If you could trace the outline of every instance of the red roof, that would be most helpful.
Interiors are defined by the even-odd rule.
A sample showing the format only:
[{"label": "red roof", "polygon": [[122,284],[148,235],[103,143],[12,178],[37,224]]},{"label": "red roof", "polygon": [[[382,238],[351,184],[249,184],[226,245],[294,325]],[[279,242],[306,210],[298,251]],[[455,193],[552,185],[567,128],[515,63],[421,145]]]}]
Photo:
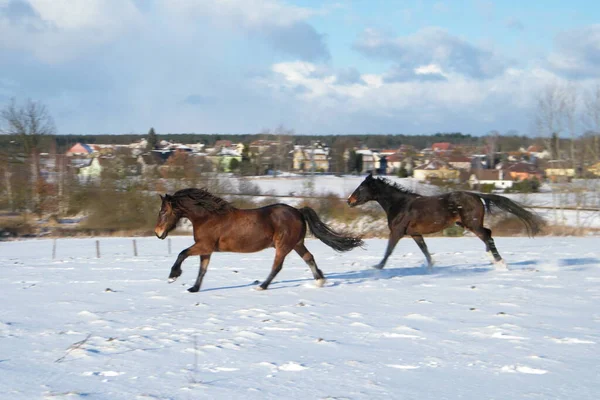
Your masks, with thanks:
[{"label": "red roof", "polygon": [[543,150],[542,146],[532,145],[527,148],[527,152],[542,152]]},{"label": "red roof", "polygon": [[394,162],[401,161],[402,159],[402,158],[399,154],[395,153],[397,154],[392,154],[388,156],[386,156],[386,160],[389,162]]},{"label": "red roof", "polygon": [[439,143],[434,143],[432,146],[432,150],[435,151],[446,151],[452,148],[452,144],[448,142],[441,142]]}]

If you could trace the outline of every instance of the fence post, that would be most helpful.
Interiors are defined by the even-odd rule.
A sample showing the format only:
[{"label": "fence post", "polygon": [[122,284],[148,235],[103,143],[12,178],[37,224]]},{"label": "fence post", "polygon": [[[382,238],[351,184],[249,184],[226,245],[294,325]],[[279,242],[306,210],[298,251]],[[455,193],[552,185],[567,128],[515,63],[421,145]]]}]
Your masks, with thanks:
[{"label": "fence post", "polygon": [[136,257],[138,256],[137,247],[136,241],[137,240],[133,239],[133,246],[134,256]]},{"label": "fence post", "polygon": [[99,240],[96,240],[96,257],[99,258],[100,258],[100,247]]}]

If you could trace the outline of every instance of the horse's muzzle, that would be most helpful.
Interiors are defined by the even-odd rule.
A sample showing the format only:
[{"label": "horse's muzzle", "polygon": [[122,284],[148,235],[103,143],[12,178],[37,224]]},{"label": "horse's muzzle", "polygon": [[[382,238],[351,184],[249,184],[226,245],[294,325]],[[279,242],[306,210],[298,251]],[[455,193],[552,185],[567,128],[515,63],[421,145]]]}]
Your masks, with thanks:
[{"label": "horse's muzzle", "polygon": [[167,231],[165,230],[160,231],[160,230],[155,229],[155,234],[157,237],[158,238],[162,240],[166,238],[167,236]]},{"label": "horse's muzzle", "polygon": [[351,207],[357,206],[356,205],[357,201],[356,198],[355,198],[351,196],[347,200],[347,204]]}]

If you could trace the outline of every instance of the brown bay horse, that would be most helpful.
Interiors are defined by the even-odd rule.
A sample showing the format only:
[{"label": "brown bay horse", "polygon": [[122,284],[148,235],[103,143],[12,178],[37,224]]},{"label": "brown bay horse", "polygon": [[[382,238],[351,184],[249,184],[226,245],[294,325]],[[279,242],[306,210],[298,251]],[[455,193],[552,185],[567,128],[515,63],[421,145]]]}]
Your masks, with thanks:
[{"label": "brown bay horse", "polygon": [[190,188],[177,191],[172,195],[161,196],[162,203],[154,233],[158,238],[165,239],[181,218],[188,218],[193,226],[193,233],[195,244],[180,252],[170,272],[169,282],[173,282],[182,274],[181,265],[188,256],[200,256],[200,266],[196,283],[187,291],[198,292],[213,252],[235,252],[244,253],[257,252],[273,246],[276,252],[271,271],[267,278],[258,288],[265,290],[281,269],[285,258],[294,249],[310,268],[318,286],[322,286],[325,281],[322,271],[318,268],[313,256],[304,245],[307,224],[312,234],[330,247],[337,251],[348,251],[363,244],[362,239],[334,231],[321,221],[313,209],[306,207],[299,209],[283,204],[276,204],[254,209],[238,209],[225,200],[211,194],[205,189]]},{"label": "brown bay horse", "polygon": [[455,223],[471,231],[485,243],[486,251],[492,255],[495,263],[506,268],[505,263],[496,248],[490,229],[483,227],[484,216],[487,209],[489,213],[491,205],[516,216],[523,222],[530,236],[537,234],[543,223],[541,218],[515,202],[503,196],[462,191],[457,191],[435,196],[423,196],[393,183],[384,178],[374,178],[370,174],[349,197],[346,202],[352,207],[360,205],[370,201],[378,202],[387,215],[390,234],[387,247],[383,259],[373,268],[382,269],[400,239],[404,236],[408,235],[412,237],[426,257],[428,269],[432,267],[433,263],[426,244],[422,235],[439,232]]}]

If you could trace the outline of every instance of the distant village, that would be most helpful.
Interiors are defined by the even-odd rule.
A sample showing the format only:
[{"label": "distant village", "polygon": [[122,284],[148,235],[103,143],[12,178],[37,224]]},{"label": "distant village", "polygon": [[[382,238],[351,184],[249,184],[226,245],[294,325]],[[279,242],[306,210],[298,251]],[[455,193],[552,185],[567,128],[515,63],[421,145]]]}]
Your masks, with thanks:
[{"label": "distant village", "polygon": [[485,146],[479,147],[453,144],[448,142],[435,143],[430,147],[419,149],[406,144],[394,149],[351,148],[343,150],[341,168],[339,161],[334,168],[331,148],[318,140],[308,146],[273,140],[255,140],[248,144],[234,143],[228,140],[217,141],[211,148],[201,144],[184,144],[163,140],[150,147],[146,138],[127,145],[109,145],[77,143],[66,151],[68,166],[74,170],[80,179],[96,180],[115,158],[125,158],[129,175],[142,175],[150,173],[161,175],[180,165],[172,160],[185,158],[190,166],[207,171],[234,173],[241,173],[244,165],[249,166],[244,174],[253,175],[312,174],[363,174],[390,175],[413,178],[420,181],[461,183],[479,191],[483,187],[495,190],[510,190],[516,183],[526,181],[568,181],[576,177],[600,177],[600,163],[584,167],[565,160],[553,160],[549,151],[539,146],[534,145],[509,152],[495,152]]}]

